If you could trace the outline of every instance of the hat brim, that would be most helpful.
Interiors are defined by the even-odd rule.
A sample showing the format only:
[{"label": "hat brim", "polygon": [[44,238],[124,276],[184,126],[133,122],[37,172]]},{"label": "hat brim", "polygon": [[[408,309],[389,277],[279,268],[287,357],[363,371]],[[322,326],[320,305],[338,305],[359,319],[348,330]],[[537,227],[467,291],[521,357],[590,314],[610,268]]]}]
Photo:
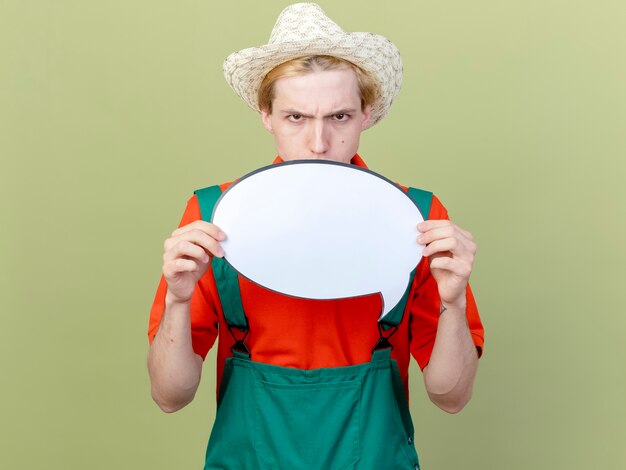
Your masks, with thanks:
[{"label": "hat brim", "polygon": [[330,55],[352,62],[370,74],[378,84],[378,95],[372,106],[371,117],[367,127],[371,127],[383,118],[388,111],[400,88],[402,81],[402,62],[399,52],[393,43],[382,36],[371,33],[354,32],[338,35],[332,38],[322,37],[310,40],[294,41],[244,49],[227,56],[223,66],[225,79],[237,94],[255,111],[260,112],[257,95],[260,84],[267,73],[280,64],[296,58],[313,55]]}]

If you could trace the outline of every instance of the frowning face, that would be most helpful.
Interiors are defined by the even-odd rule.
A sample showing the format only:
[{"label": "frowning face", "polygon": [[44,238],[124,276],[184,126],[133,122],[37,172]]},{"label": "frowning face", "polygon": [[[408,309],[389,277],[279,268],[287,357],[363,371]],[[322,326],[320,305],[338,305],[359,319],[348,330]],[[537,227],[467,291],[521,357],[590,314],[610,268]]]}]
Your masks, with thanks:
[{"label": "frowning face", "polygon": [[261,117],[264,127],[274,135],[277,152],[285,161],[307,159],[329,160],[348,163],[358,150],[360,135],[365,128],[370,117],[371,106],[362,109],[356,76],[353,70],[348,68],[339,70],[319,71],[303,75],[278,79],[274,85],[274,97],[271,115],[262,110]]}]

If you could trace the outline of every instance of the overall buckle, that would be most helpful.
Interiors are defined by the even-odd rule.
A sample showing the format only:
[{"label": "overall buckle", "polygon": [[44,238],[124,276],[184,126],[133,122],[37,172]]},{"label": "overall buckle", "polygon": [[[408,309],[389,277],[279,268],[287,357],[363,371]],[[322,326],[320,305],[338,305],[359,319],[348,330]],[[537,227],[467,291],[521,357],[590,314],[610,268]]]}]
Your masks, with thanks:
[{"label": "overall buckle", "polygon": [[243,332],[243,336],[239,339],[235,334],[233,330],[230,325],[227,325],[229,331],[235,342],[230,349],[231,353],[237,352],[245,354],[251,356],[250,352],[248,348],[244,342],[249,332],[249,327],[241,328],[236,328]]},{"label": "overall buckle", "polygon": [[393,330],[386,336],[385,336],[383,327],[380,322],[377,325],[378,327],[380,338],[372,349],[372,353],[375,351],[385,349],[393,349],[393,345],[389,342],[389,338],[397,331],[399,325],[394,325],[389,329]]}]

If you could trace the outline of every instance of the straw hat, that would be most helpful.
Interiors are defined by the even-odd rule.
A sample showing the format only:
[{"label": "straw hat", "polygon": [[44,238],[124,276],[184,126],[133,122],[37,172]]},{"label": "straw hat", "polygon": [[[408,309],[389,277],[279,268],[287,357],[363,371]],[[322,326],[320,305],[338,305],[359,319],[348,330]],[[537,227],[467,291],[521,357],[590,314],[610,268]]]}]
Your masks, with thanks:
[{"label": "straw hat", "polygon": [[402,60],[395,45],[380,35],[362,32],[347,33],[331,20],[316,3],[298,3],[289,6],[282,11],[272,31],[268,44],[259,47],[247,48],[229,55],[225,61],[223,67],[226,80],[236,93],[253,109],[259,112],[257,96],[258,89],[263,79],[268,72],[281,63],[300,57],[312,55],[329,55],[341,58],[353,63],[371,74],[378,84],[379,94],[372,106],[369,127],[377,123],[388,111],[402,84]]}]

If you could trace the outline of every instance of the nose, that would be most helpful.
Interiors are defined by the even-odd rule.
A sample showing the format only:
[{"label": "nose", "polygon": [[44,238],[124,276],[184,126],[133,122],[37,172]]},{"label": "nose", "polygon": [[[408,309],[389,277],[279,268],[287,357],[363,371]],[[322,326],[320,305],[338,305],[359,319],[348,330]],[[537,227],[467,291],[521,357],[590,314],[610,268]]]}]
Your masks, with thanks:
[{"label": "nose", "polygon": [[315,155],[323,155],[330,149],[328,148],[329,142],[329,132],[328,127],[325,122],[321,119],[313,120],[310,139],[309,150]]}]

